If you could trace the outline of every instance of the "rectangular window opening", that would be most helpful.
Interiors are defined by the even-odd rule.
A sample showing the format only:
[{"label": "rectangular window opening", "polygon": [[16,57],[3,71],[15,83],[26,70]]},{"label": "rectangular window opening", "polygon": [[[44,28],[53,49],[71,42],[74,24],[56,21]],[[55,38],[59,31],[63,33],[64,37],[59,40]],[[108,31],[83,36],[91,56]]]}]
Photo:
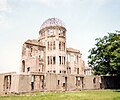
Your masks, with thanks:
[{"label": "rectangular window opening", "polygon": [[64,66],[65,64],[65,56],[64,58]]},{"label": "rectangular window opening", "polygon": [[61,64],[61,56],[59,56],[59,64]]},{"label": "rectangular window opening", "polygon": [[56,62],[55,55],[53,58],[53,64],[57,63]]},{"label": "rectangular window opening", "polygon": [[52,64],[52,56],[50,56],[50,64]]},{"label": "rectangular window opening", "polygon": [[61,50],[61,42],[59,42],[59,50]]},{"label": "rectangular window opening", "polygon": [[53,50],[55,50],[55,40],[53,43]]},{"label": "rectangular window opening", "polygon": [[60,85],[60,80],[58,80],[58,85]]},{"label": "rectangular window opening", "polygon": [[48,62],[48,66],[50,64],[49,60],[49,56],[47,58]]},{"label": "rectangular window opening", "polygon": [[48,46],[47,45],[49,51],[49,42],[47,42]]}]

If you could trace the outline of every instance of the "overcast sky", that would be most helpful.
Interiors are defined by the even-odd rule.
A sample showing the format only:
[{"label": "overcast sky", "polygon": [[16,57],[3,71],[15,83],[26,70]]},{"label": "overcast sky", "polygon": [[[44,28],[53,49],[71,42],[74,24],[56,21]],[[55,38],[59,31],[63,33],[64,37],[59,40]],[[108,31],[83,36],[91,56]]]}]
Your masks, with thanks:
[{"label": "overcast sky", "polygon": [[55,17],[61,19],[65,24],[67,31],[67,47],[72,47],[80,50],[82,54],[82,57],[85,61],[87,63],[88,50],[94,46],[95,42],[95,38],[100,37],[107,35],[107,32],[115,32],[115,30],[120,30],[120,0],[0,0],[0,72],[17,71],[18,71],[19,68],[21,64],[20,62],[21,58],[21,51],[22,45],[27,39],[31,39],[38,38],[38,34],[40,27],[45,20]]}]

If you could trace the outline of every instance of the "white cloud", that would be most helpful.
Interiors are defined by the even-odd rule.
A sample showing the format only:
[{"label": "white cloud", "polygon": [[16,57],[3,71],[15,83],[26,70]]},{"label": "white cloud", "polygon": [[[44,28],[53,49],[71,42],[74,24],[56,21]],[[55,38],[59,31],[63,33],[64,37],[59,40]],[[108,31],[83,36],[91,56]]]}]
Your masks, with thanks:
[{"label": "white cloud", "polygon": [[7,9],[7,0],[0,0],[0,11],[6,11]]},{"label": "white cloud", "polygon": [[9,5],[7,0],[0,0],[0,13],[1,11],[4,12],[11,12],[11,10],[10,5]]},{"label": "white cloud", "polygon": [[5,18],[3,14],[1,14],[0,17],[0,25],[1,29],[4,29],[2,28],[6,26],[6,22]]},{"label": "white cloud", "polygon": [[10,5],[9,5],[7,0],[0,0],[0,26],[1,30],[0,31],[1,31],[10,27],[8,23],[9,23],[7,18],[8,18],[7,14],[10,13],[11,13],[12,10],[11,9]]},{"label": "white cloud", "polygon": [[92,0],[98,5],[103,5],[107,3],[107,2],[111,0]]},{"label": "white cloud", "polygon": [[54,7],[55,7],[59,5],[64,5],[68,6],[72,4],[71,2],[73,1],[74,2],[76,0],[61,0],[63,1],[59,0],[34,0],[34,2],[37,2],[47,6]]},{"label": "white cloud", "polygon": [[57,0],[34,0],[34,2],[37,2],[42,4],[45,5],[53,7],[55,6],[55,1]]},{"label": "white cloud", "polygon": [[[7,18],[5,14],[0,14],[0,32],[1,32],[5,30],[12,28],[11,27]],[[1,34],[2,33],[0,33],[0,34]]]},{"label": "white cloud", "polygon": [[83,0],[79,1],[81,2],[81,4],[85,5],[83,4],[88,4],[92,6],[94,5],[97,6],[101,6],[106,4],[112,0]]}]

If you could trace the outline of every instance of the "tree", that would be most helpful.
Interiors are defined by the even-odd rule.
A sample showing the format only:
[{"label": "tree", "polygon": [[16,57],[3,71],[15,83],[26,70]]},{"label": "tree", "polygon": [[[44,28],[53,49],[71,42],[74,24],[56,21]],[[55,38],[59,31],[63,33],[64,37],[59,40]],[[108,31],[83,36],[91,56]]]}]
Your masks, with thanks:
[{"label": "tree", "polygon": [[114,75],[119,75],[120,73],[120,35],[117,31],[114,33],[108,33],[108,35],[103,37],[104,38],[99,38],[95,39],[97,43],[96,43],[94,48],[93,46],[93,48],[89,50],[90,55],[88,57],[88,63],[91,68],[92,66],[93,72],[93,74],[98,75],[105,75],[107,74],[112,75],[116,74]]}]

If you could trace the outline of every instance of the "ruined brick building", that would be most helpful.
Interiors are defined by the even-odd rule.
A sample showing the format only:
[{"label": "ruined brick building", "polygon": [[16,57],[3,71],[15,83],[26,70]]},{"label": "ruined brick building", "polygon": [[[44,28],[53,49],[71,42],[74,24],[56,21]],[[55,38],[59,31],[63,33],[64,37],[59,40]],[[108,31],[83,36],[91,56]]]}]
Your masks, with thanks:
[{"label": "ruined brick building", "polygon": [[38,39],[31,40],[27,40],[23,45],[22,56],[22,65],[21,72],[25,73],[34,72],[49,73],[66,74],[64,73],[73,74],[84,74],[84,62],[81,58],[81,54],[80,51],[72,48],[67,48],[66,45],[66,29],[62,21],[56,18],[51,18],[47,20],[41,25],[41,27],[39,32],[39,36]]},{"label": "ruined brick building", "polygon": [[21,61],[20,74],[12,73],[5,73],[0,75],[0,78],[4,81],[1,81],[0,91],[3,92],[15,92],[19,93],[21,92],[40,91],[63,91],[67,90],[86,89],[98,89],[99,87],[99,77],[87,76],[84,73],[85,69],[85,65],[83,60],[82,60],[80,51],[76,49],[72,48],[67,48],[66,43],[66,37],[67,31],[64,24],[60,19],[54,18],[49,18],[41,25],[39,33],[39,37],[36,39],[28,40],[23,44],[22,49],[22,57]]}]

